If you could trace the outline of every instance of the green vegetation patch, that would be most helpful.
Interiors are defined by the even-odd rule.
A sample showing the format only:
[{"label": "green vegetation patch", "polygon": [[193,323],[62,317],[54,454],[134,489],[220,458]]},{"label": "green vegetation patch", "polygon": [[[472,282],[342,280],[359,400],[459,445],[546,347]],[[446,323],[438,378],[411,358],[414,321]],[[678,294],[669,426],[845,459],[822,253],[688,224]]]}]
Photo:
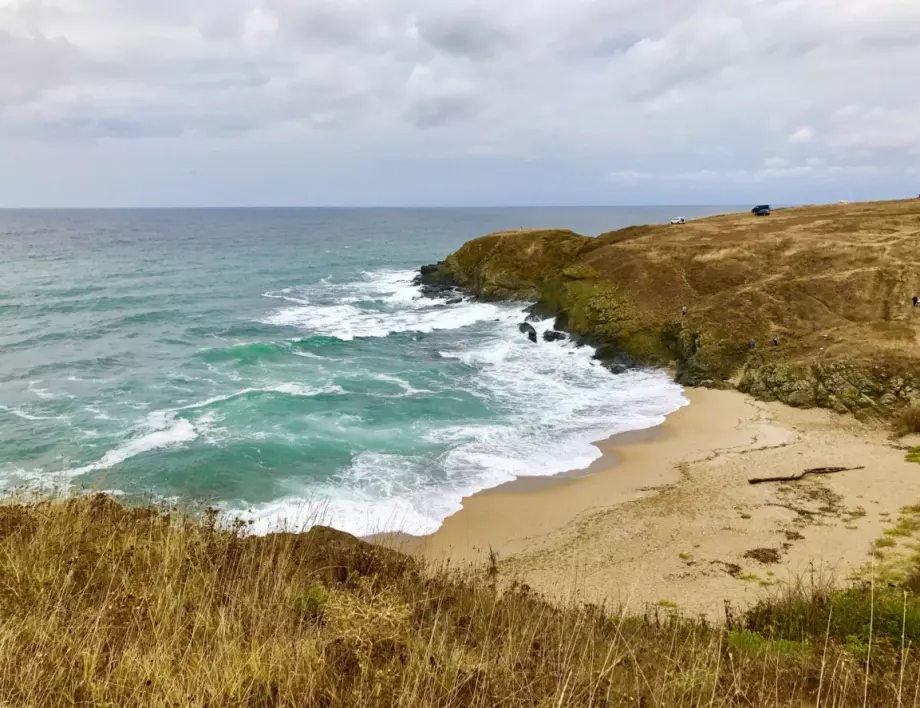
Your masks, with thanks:
[{"label": "green vegetation patch", "polygon": [[839,590],[795,586],[786,589],[784,594],[756,605],[746,616],[746,628],[772,638],[800,641],[804,638],[818,639],[826,636],[845,644],[854,637],[863,642],[868,642],[871,636],[874,641],[884,641],[893,646],[900,643],[902,632],[907,640],[917,643],[920,639],[920,598],[900,588],[892,588],[885,583],[865,584]]},{"label": "green vegetation patch", "polygon": [[812,653],[812,645],[807,641],[794,641],[786,639],[769,639],[757,632],[744,629],[736,629],[728,631],[727,638],[727,645],[733,649],[756,654],[760,653],[784,656],[798,656]]}]

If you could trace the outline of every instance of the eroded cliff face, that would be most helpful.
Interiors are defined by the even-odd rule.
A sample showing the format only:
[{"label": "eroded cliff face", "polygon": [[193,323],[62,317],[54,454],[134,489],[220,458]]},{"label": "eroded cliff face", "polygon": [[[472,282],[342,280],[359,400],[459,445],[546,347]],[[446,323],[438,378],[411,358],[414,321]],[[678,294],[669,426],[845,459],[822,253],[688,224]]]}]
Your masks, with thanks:
[{"label": "eroded cliff face", "polygon": [[865,417],[887,417],[920,400],[920,308],[912,308],[911,297],[920,291],[920,263],[915,246],[920,235],[920,200],[782,210],[765,220],[745,214],[702,219],[683,226],[632,227],[590,239],[566,230],[526,230],[497,233],[471,241],[422,275],[424,282],[455,286],[485,299],[514,299],[535,302],[538,313],[557,318],[557,325],[598,348],[598,356],[619,366],[673,366],[680,384],[711,387],[733,387],[765,400],[778,400],[793,406],[824,407]]},{"label": "eroded cliff face", "polygon": [[803,364],[759,361],[747,366],[737,388],[762,400],[775,400],[797,407],[815,407],[828,408],[840,413],[851,413],[860,418],[886,418],[894,416],[905,407],[920,401],[920,383],[915,371],[906,370],[899,362],[886,362],[881,364],[850,362],[836,362]]}]

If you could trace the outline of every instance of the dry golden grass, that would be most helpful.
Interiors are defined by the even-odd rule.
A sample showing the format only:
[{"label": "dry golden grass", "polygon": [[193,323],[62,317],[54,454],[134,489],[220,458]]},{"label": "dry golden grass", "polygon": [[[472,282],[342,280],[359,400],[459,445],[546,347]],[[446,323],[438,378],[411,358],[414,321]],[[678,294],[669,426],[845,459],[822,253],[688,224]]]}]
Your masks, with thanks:
[{"label": "dry golden grass", "polygon": [[902,436],[911,434],[920,433],[920,406],[915,405],[904,409],[895,421],[895,430],[897,435]]},{"label": "dry golden grass", "polygon": [[896,201],[827,205],[779,209],[767,218],[744,213],[693,220],[682,226],[649,226],[602,235],[579,260],[594,267],[627,291],[644,312],[672,318],[682,305],[689,305],[692,326],[713,327],[744,344],[751,336],[763,341],[776,333],[782,339],[784,356],[793,361],[899,359],[920,360],[920,311],[911,307],[911,298],[920,293],[920,199]]},{"label": "dry golden grass", "polygon": [[902,604],[900,591],[877,596],[865,587],[834,596],[824,592],[794,593],[722,628],[682,618],[661,607],[642,617],[616,617],[595,606],[553,607],[523,587],[492,576],[462,579],[446,572],[426,573],[408,558],[327,529],[257,538],[217,527],[213,515],[198,520],[148,509],[125,509],[105,496],[32,505],[0,503],[0,705],[7,706],[510,706],[554,707],[597,706],[914,706],[920,675],[916,643],[920,638],[920,615],[913,601]]}]

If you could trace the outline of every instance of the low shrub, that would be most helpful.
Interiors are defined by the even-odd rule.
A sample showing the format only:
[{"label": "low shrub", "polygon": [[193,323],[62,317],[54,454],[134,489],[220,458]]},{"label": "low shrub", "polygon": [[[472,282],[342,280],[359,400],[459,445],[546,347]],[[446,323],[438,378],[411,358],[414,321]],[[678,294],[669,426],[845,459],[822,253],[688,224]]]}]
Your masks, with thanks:
[{"label": "low shrub", "polygon": [[900,436],[904,436],[910,434],[920,433],[920,405],[912,405],[905,408],[894,420],[895,433]]}]

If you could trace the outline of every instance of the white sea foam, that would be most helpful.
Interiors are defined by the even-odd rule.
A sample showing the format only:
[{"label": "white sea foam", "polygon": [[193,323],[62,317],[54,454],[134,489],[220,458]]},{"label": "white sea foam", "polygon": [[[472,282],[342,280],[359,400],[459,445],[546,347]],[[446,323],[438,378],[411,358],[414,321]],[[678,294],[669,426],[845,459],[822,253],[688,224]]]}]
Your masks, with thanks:
[{"label": "white sea foam", "polygon": [[299,304],[307,305],[311,303],[307,299],[300,297],[293,297],[284,293],[287,291],[282,291],[278,293],[268,292],[262,294],[262,296],[270,299],[275,299],[287,301]]},{"label": "white sea foam", "polygon": [[109,451],[99,460],[93,463],[61,472],[66,477],[77,477],[95,471],[111,468],[135,456],[158,449],[176,447],[196,439],[201,431],[193,421],[179,417],[172,411],[156,411],[147,416],[137,427],[133,437]]},{"label": "white sea foam", "polygon": [[284,383],[266,390],[301,397],[311,397],[321,395],[327,395],[344,394],[345,390],[341,386],[335,385],[329,385],[317,388],[309,387],[294,383]]},{"label": "white sea foam", "polygon": [[56,398],[48,389],[37,386],[43,381],[39,380],[33,380],[28,382],[28,390],[41,399],[48,400]]},{"label": "white sea foam", "polygon": [[[450,421],[417,419],[406,432],[423,452],[400,454],[391,451],[356,449],[349,464],[322,483],[304,477],[289,480],[280,499],[250,508],[245,502],[224,504],[227,509],[253,520],[256,532],[323,522],[361,535],[387,529],[428,534],[459,509],[463,497],[526,475],[549,475],[589,466],[601,453],[592,443],[619,432],[653,426],[686,402],[679,388],[662,372],[635,371],[615,377],[593,359],[594,350],[567,342],[533,344],[517,329],[524,316],[520,305],[465,302],[451,306],[421,296],[408,270],[366,273],[355,283],[334,283],[329,279],[314,286],[265,293],[272,308],[263,321],[345,340],[404,332],[452,331],[449,344],[440,343],[439,382],[430,384],[448,407],[455,396],[460,410],[474,397],[491,412],[488,416]],[[239,379],[235,390],[147,414],[98,460],[55,474],[41,474],[42,479],[71,478],[116,466],[137,455],[196,444],[220,444],[229,436],[240,437],[221,416],[222,405],[241,397],[269,394],[299,397],[334,396],[346,393],[338,384],[292,381],[264,383],[206,365],[218,380]],[[311,431],[348,440],[364,423],[360,417],[317,412]],[[434,394],[400,373],[362,372],[360,376],[393,385],[383,394],[365,394],[395,398]],[[246,430],[249,441],[287,435],[295,445],[302,430]],[[55,396],[34,382],[34,395]],[[534,323],[540,336],[552,323]],[[31,474],[20,470],[12,473],[21,480]],[[311,352],[294,351],[301,357],[318,357]]]},{"label": "white sea foam", "polygon": [[307,351],[293,351],[293,354],[300,357],[305,358],[316,360],[323,360],[327,361],[330,359],[328,357],[324,357]]},{"label": "white sea foam", "polygon": [[111,416],[106,413],[95,406],[88,406],[84,407],[85,412],[86,411],[93,414],[96,420],[111,420]]},{"label": "white sea foam", "polygon": [[402,393],[389,396],[385,395],[382,397],[393,397],[398,398],[422,394],[430,394],[435,392],[429,389],[419,389],[414,387],[406,381],[396,376],[380,373],[375,373],[368,376],[374,380],[397,385],[402,389]]},{"label": "white sea foam", "polygon": [[[330,336],[347,341],[363,337],[382,337],[401,332],[428,332],[457,329],[499,316],[500,309],[498,305],[470,301],[448,306],[444,301],[422,297],[418,288],[412,285],[413,271],[379,271],[374,273],[364,272],[362,281],[339,285],[328,284],[317,286],[306,295],[303,290],[298,290],[297,300],[304,301],[297,306],[282,308],[267,315],[262,322],[267,324],[298,327],[317,335]],[[361,308],[358,303],[374,303],[383,309]],[[272,297],[281,297],[281,294],[265,294]]]},{"label": "white sea foam", "polygon": [[[423,461],[416,458],[375,452],[366,452],[356,456],[351,464],[330,483],[318,487],[295,490],[292,496],[252,508],[241,516],[253,522],[254,533],[266,533],[282,529],[301,530],[315,524],[325,524],[360,535],[399,530],[415,533],[425,533],[435,530],[443,519],[456,511],[463,491],[460,487],[427,485]],[[469,487],[470,493],[478,490]]]},{"label": "white sea foam", "polygon": [[41,380],[30,380],[28,384],[27,390],[42,400],[52,400],[60,398],[67,398],[74,399],[73,395],[65,393],[55,393],[46,388],[37,385],[44,382]]},{"label": "white sea foam", "polygon": [[[180,447],[203,437],[206,441],[217,442],[221,438],[208,435],[215,432],[212,428],[218,416],[212,410],[193,418],[180,416],[184,412],[195,411],[253,393],[277,393],[300,397],[342,394],[346,392],[339,386],[332,384],[315,388],[290,382],[263,388],[254,387],[173,408],[151,412],[130,431],[128,439],[107,452],[95,462],[53,473],[50,477],[70,479],[118,465],[133,457],[156,450]],[[21,479],[37,479],[45,474],[40,469],[27,473],[23,472],[17,475]]]},{"label": "white sea foam", "polygon": [[449,307],[432,300],[427,300],[424,304],[399,312],[381,312],[362,309],[350,304],[299,307],[283,309],[266,317],[264,321],[269,324],[299,327],[318,335],[330,336],[346,341],[362,337],[382,337],[401,332],[428,332],[457,329],[494,317],[497,311],[494,305],[483,303],[457,305]]},{"label": "white sea foam", "polygon": [[62,421],[67,421],[70,419],[68,415],[45,416],[34,414],[22,409],[0,405],[0,409],[8,412],[22,419],[33,421],[49,421],[53,420]]},{"label": "white sea foam", "polygon": [[[595,349],[568,341],[547,343],[541,334],[552,326],[550,321],[533,323],[541,339],[533,345],[517,328],[524,316],[519,305],[490,305],[488,334],[474,334],[439,353],[443,358],[457,360],[472,370],[456,388],[475,396],[503,414],[486,421],[473,420],[446,426],[420,424],[423,441],[445,451],[435,459],[418,456],[363,452],[354,456],[350,465],[325,484],[295,489],[285,498],[255,507],[243,514],[254,522],[255,532],[265,532],[282,527],[297,528],[321,522],[358,534],[399,530],[417,534],[434,532],[447,517],[460,510],[462,497],[525,476],[544,476],[589,467],[602,454],[593,443],[620,432],[652,427],[686,403],[680,388],[662,371],[632,371],[615,377],[594,359]],[[378,380],[400,381],[397,376],[375,375]],[[419,314],[409,300],[408,311],[413,317]]]}]

